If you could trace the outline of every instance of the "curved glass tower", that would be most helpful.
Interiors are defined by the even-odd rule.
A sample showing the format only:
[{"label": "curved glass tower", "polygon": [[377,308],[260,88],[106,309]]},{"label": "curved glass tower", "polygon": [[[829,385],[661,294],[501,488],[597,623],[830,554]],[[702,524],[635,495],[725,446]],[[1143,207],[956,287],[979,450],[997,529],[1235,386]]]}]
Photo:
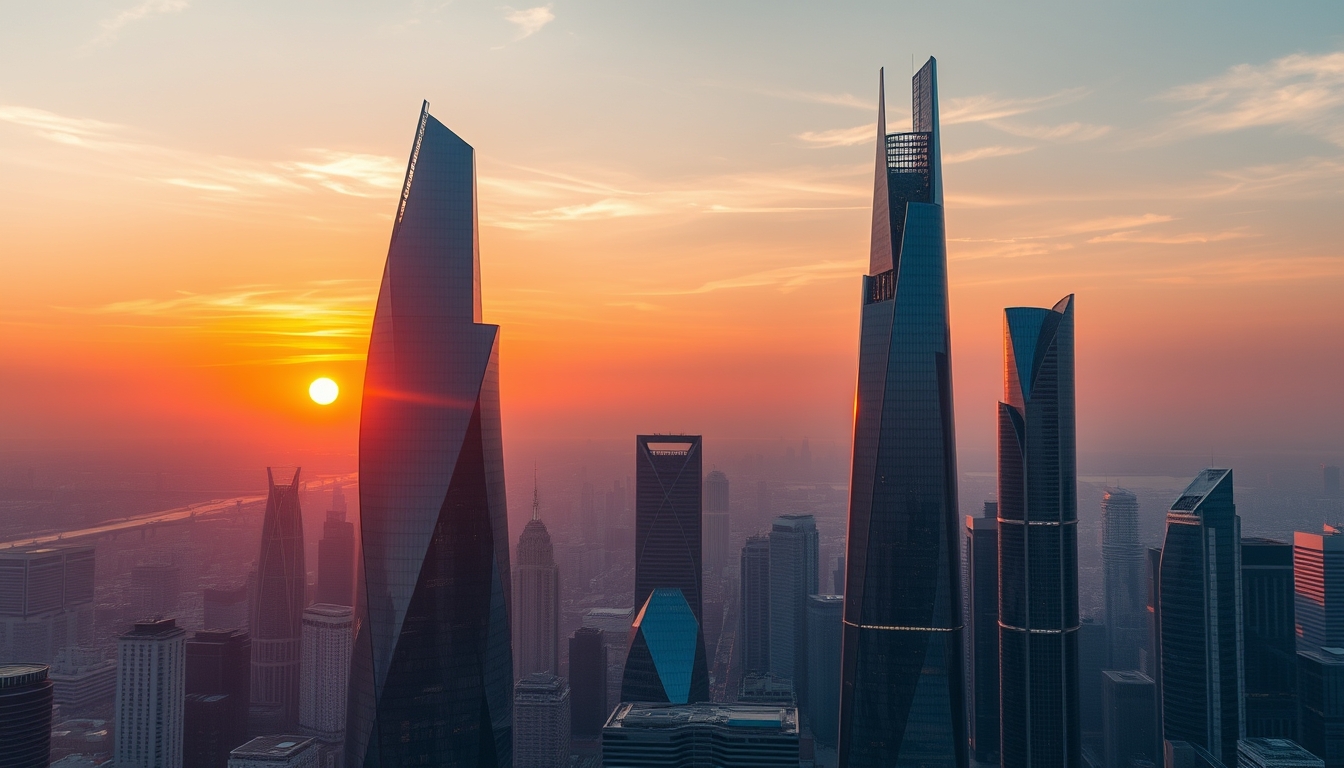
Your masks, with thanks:
[{"label": "curved glass tower", "polygon": [[863,280],[859,374],[856,401],[843,636],[839,766],[966,766],[967,753],[963,683],[957,504],[944,225],[935,62],[931,57],[913,79],[913,132],[886,134],[884,95],[880,92],[870,268]]},{"label": "curved glass tower", "polygon": [[1081,765],[1078,640],[1079,632],[1077,573],[1077,511],[1074,388],[1073,297],[1069,295],[1051,309],[1020,307],[1005,309],[1005,401],[998,404],[998,479],[1000,687],[1000,755],[1003,768],[1067,768]]},{"label": "curved glass tower", "polygon": [[361,415],[359,467],[363,571],[357,597],[357,637],[351,672],[346,766],[507,766],[511,764],[511,649],[509,623],[510,576],[498,389],[498,326],[481,324],[481,310],[473,149],[429,114],[427,103],[422,111],[395,220],[371,334]]}]

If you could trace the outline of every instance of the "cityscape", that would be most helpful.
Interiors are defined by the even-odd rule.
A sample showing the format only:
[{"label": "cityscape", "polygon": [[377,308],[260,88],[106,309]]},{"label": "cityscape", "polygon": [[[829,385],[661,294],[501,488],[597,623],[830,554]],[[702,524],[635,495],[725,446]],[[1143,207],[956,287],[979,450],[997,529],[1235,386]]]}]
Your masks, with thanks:
[{"label": "cityscape", "polygon": [[[1221,272],[1166,273],[1137,257],[1096,272],[1061,266],[1074,245],[1019,229],[1071,201],[1024,193],[1025,202],[991,203],[993,179],[961,170],[984,157],[1028,164],[1052,142],[1093,147],[1112,127],[1075,122],[1029,127],[1017,117],[1087,101],[1083,86],[1044,97],[966,96],[964,43],[910,59],[877,28],[863,49],[862,96],[775,85],[757,97],[866,112],[868,124],[794,135],[810,152],[848,147],[842,176],[760,182],[790,193],[697,210],[732,225],[676,222],[716,194],[698,190],[652,215],[658,193],[505,156],[471,121],[475,102],[430,98],[395,121],[397,157],[310,149],[310,160],[205,171],[204,154],[154,149],[123,124],[0,103],[2,191],[44,190],[31,174],[70,172],[21,144],[30,138],[100,155],[86,189],[120,178],[150,184],[117,162],[157,163],[181,197],[52,231],[52,238],[112,238],[160,212],[200,248],[169,251],[212,275],[255,269],[242,243],[286,235],[280,255],[349,247],[373,281],[257,276],[215,295],[177,286],[169,299],[123,299],[80,310],[84,295],[133,283],[71,269],[69,302],[0,312],[0,506],[0,768],[1344,768],[1344,259],[1338,247],[1344,52],[1186,63],[1217,74],[1147,100],[1194,101],[1165,130],[1200,136],[1198,156],[1222,133],[1257,130],[1307,154],[1293,162],[1277,147],[1213,191],[1138,193],[1123,213],[1062,226],[1088,247],[1238,249],[1282,246],[1261,224],[1263,194],[1328,245],[1268,267],[1237,250]],[[213,12],[184,0],[147,0],[101,20],[80,61],[127,49],[146,28]],[[818,263],[698,282],[693,270],[735,269],[728,243],[760,238],[783,257],[831,237],[835,219],[851,229]],[[49,279],[20,264],[43,256],[24,219],[46,215],[17,201],[0,221],[7,292]],[[597,27],[565,26],[569,6],[497,10],[507,33],[484,56]],[[48,377],[120,355],[154,362],[134,387],[114,369],[85,402]],[[1305,6],[1263,27],[1275,41],[1319,16],[1312,45],[1338,45],[1344,17],[1334,6]],[[1169,231],[1183,216],[1142,213],[1181,196],[1218,209],[1224,234]],[[400,40],[452,17],[484,36],[477,13],[446,5],[368,34]],[[546,189],[604,196],[598,202],[523,215],[496,203]],[[39,356],[76,326],[101,350],[72,369]],[[651,243],[592,269],[577,252],[604,240]],[[789,31],[840,24],[851,12],[787,9]],[[967,124],[1042,143],[965,147]],[[648,282],[597,302],[565,269],[589,280]],[[1131,134],[1093,153],[1152,152],[1168,137]],[[1085,154],[1047,160],[1029,174],[1064,181]],[[728,10],[669,11],[667,36],[697,14],[749,25]],[[580,220],[593,229],[571,246],[549,226]],[[148,257],[121,256],[127,275],[156,271]],[[697,255],[668,265],[662,237]],[[1001,271],[969,280],[966,267],[993,258]],[[1017,213],[987,222],[964,217],[1009,206]],[[668,217],[631,235],[623,219]],[[536,248],[523,268],[500,255]],[[501,168],[544,179],[528,188]],[[801,205],[788,194],[838,196]],[[1274,316],[1296,303],[1302,323]],[[542,107],[528,130],[549,132]],[[1267,303],[1234,305],[1257,290]]]}]

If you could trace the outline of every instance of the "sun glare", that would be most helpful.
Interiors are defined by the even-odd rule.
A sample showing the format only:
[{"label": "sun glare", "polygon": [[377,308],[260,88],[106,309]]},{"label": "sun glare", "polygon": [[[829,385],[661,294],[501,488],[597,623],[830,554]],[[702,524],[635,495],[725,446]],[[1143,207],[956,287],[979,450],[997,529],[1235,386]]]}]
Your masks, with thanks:
[{"label": "sun glare", "polygon": [[308,391],[309,395],[313,401],[321,405],[327,405],[335,401],[339,394],[339,386],[330,378],[323,377],[315,380],[311,383]]}]

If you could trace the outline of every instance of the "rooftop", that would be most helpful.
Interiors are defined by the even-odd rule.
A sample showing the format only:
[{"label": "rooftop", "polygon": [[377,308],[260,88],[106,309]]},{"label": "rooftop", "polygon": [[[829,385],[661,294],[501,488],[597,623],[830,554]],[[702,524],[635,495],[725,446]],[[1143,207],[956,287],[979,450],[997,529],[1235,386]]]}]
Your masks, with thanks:
[{"label": "rooftop", "polygon": [[38,683],[46,679],[48,675],[48,666],[39,664],[9,664],[0,666],[0,689],[19,687]]},{"label": "rooftop", "polygon": [[257,737],[230,752],[230,757],[253,759],[283,759],[288,758],[299,753],[315,744],[314,739],[295,735],[278,735]]},{"label": "rooftop", "polygon": [[736,729],[766,730],[787,735],[798,735],[798,717],[796,708],[771,705],[732,704],[690,704],[680,705],[645,703],[621,703],[613,712],[605,728],[660,729],[700,725],[715,726]]}]

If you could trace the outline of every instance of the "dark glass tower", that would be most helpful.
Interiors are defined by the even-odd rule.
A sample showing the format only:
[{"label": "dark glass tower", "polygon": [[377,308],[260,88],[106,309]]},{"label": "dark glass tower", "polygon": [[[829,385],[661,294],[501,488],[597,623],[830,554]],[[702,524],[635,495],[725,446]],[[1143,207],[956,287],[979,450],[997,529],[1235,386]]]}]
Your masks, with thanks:
[{"label": "dark glass tower", "polygon": [[968,675],[970,747],[976,760],[983,763],[996,762],[999,749],[999,638],[998,613],[999,607],[997,502],[985,502],[984,517],[965,516],[965,526],[967,602],[965,611],[968,618]]},{"label": "dark glass tower", "polygon": [[747,539],[741,551],[740,568],[740,622],[737,641],[742,671],[746,673],[763,673],[769,671],[770,657],[770,579],[769,571],[770,543],[768,536],[754,536]]},{"label": "dark glass tower", "polygon": [[1101,506],[1103,533],[1102,556],[1108,669],[1121,670],[1135,670],[1140,668],[1140,652],[1146,645],[1147,626],[1146,605],[1146,585],[1144,579],[1144,551],[1138,536],[1138,502],[1134,494],[1122,488],[1108,488],[1104,493]]},{"label": "dark glass tower", "polygon": [[1235,762],[1238,739],[1244,737],[1242,710],[1243,671],[1240,526],[1233,499],[1233,477],[1231,469],[1207,469],[1200,472],[1169,510],[1160,570],[1161,696],[1163,711],[1163,737],[1170,741],[1183,741],[1202,747],[1223,762]]},{"label": "dark glass tower", "polygon": [[769,569],[770,591],[769,612],[770,634],[769,645],[770,671],[779,677],[792,681],[800,706],[807,708],[808,638],[806,620],[809,595],[820,594],[818,565],[819,555],[819,538],[814,516],[809,514],[789,514],[774,519],[769,536]]},{"label": "dark glass tower", "polygon": [[255,597],[250,624],[252,640],[251,695],[251,732],[256,735],[293,731],[298,723],[302,613],[306,604],[306,580],[299,479],[301,470],[296,468],[290,483],[277,483],[272,470],[267,468],[269,495],[264,518]]},{"label": "dark glass tower", "polygon": [[354,578],[354,535],[353,524],[346,521],[347,506],[341,487],[337,485],[333,488],[331,504],[326,516],[323,529],[323,537],[318,544],[318,571],[315,603],[321,604],[352,605]]},{"label": "dark glass tower", "polygon": [[429,765],[481,768],[511,765],[511,648],[509,622],[510,578],[498,383],[498,326],[482,324],[473,149],[429,114],[427,103],[422,110],[394,223],[370,340],[360,426],[360,507],[362,579],[357,597],[357,635],[351,673],[346,767]]},{"label": "dark glass tower", "polygon": [[1005,309],[1005,402],[999,403],[998,491],[1001,763],[1004,768],[1077,766],[1081,764],[1079,681],[1079,622],[1077,588],[1077,514],[1074,392],[1073,296],[1068,296],[1049,309],[1020,307]]},{"label": "dark glass tower", "polygon": [[248,711],[250,695],[250,678],[251,644],[248,634],[241,629],[199,631],[185,643],[185,693],[183,742],[184,768],[227,768],[229,752],[247,741]]},{"label": "dark glass tower", "polygon": [[708,675],[701,629],[681,591],[661,588],[652,592],[634,621],[631,634],[632,640],[623,673],[621,696],[622,702],[657,702],[679,704],[705,702],[709,700]]},{"label": "dark glass tower", "polygon": [[607,650],[603,640],[603,630],[592,627],[581,627],[569,638],[568,649],[569,676],[571,683],[571,732],[575,737],[592,738],[599,737],[609,711],[606,705],[607,685]]},{"label": "dark glass tower", "polygon": [[931,57],[913,78],[913,132],[886,134],[885,101],[880,89],[870,268],[863,280],[861,326],[850,505],[838,757],[841,768],[876,766],[965,766],[967,762],[959,576],[958,517],[944,225],[935,62]]},{"label": "dark glass tower", "polygon": [[1248,538],[1241,541],[1246,736],[1297,739],[1296,642],[1294,623],[1294,595],[1293,544],[1261,538]]},{"label": "dark glass tower", "polygon": [[44,768],[50,764],[53,704],[53,684],[48,678],[48,666],[39,664],[7,664],[0,667],[0,759],[7,768]]}]

